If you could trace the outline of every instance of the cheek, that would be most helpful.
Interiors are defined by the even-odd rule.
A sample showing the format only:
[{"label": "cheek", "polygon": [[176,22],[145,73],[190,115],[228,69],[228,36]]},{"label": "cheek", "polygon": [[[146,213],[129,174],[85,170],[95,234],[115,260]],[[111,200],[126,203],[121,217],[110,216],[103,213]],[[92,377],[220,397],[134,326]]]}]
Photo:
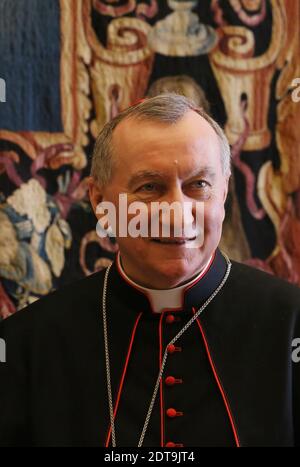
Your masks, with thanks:
[{"label": "cheek", "polygon": [[215,203],[210,203],[205,206],[204,211],[204,230],[207,231],[212,231],[219,230],[222,226],[223,221],[225,216],[225,213],[224,204],[220,202],[213,202]]},{"label": "cheek", "polygon": [[147,253],[147,249],[148,245],[145,242],[146,240],[142,238],[132,238],[129,236],[127,237],[121,237],[117,238],[118,245],[120,250],[129,256],[132,256],[133,252],[135,256],[143,255],[142,256],[143,258],[145,255],[145,250]]}]

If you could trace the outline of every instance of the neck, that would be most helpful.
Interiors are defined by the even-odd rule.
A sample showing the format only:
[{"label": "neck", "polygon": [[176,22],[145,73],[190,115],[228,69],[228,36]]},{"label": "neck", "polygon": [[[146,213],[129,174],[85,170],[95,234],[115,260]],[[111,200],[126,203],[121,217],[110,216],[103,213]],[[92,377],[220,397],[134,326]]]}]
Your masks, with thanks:
[{"label": "neck", "polygon": [[[177,267],[170,266],[162,271],[154,271],[144,268],[140,271],[133,267],[119,252],[117,256],[117,261],[127,278],[131,280],[135,284],[143,288],[154,290],[167,290],[176,288],[188,283],[201,273],[210,261],[214,253],[202,263],[199,267],[195,267],[189,274],[182,274],[176,271]],[[172,274],[169,273],[171,270]]]},{"label": "neck", "polygon": [[122,264],[120,254],[117,257],[117,262],[120,273],[127,282],[135,288],[142,292],[148,299],[151,304],[153,311],[157,313],[166,310],[164,309],[173,310],[177,310],[182,309],[183,306],[184,294],[187,289],[191,287],[201,279],[209,268],[212,262],[214,254],[212,255],[207,263],[195,274],[189,279],[184,281],[175,287],[164,289],[159,289],[146,287],[139,282],[135,281],[126,273]]}]

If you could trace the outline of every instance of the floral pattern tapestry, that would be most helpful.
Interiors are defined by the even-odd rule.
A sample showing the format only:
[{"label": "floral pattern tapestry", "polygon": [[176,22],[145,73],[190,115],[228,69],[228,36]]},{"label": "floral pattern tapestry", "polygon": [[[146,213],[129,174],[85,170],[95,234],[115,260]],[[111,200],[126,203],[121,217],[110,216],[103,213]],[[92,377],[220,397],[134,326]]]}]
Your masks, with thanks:
[{"label": "floral pattern tapestry", "polygon": [[120,112],[140,99],[167,91],[183,93],[207,110],[224,128],[232,149],[232,170],[221,247],[232,259],[243,262],[300,285],[300,103],[300,0],[30,0],[0,0],[0,320],[8,316],[51,291],[106,267],[113,259],[118,247],[116,242],[96,236],[96,219],[89,204],[87,187],[92,149],[96,137],[103,125]]}]

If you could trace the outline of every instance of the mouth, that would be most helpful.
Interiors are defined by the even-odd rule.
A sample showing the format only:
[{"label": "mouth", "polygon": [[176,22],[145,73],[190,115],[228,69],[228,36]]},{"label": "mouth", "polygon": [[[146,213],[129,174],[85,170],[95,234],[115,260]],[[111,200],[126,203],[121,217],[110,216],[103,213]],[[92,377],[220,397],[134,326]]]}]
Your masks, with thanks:
[{"label": "mouth", "polygon": [[192,238],[152,238],[151,241],[155,242],[155,243],[174,246],[189,244],[187,243],[194,241],[196,238],[196,236]]}]

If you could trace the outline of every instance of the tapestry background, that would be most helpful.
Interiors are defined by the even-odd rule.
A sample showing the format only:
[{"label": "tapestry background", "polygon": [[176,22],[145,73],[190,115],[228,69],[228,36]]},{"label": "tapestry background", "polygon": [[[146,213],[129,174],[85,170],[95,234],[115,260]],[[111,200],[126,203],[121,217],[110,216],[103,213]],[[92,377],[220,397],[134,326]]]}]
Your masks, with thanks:
[{"label": "tapestry background", "polygon": [[180,91],[208,109],[213,117],[224,127],[232,147],[233,173],[226,208],[227,214],[221,246],[232,258],[255,266],[300,285],[300,126],[300,92],[296,78],[300,77],[300,0],[170,0],[166,1],[106,0],[0,0],[0,320],[52,290],[107,266],[117,250],[117,245],[96,235],[96,221],[87,199],[87,178],[89,174],[89,160],[96,135],[105,123],[120,111],[144,97],[167,90]]}]

